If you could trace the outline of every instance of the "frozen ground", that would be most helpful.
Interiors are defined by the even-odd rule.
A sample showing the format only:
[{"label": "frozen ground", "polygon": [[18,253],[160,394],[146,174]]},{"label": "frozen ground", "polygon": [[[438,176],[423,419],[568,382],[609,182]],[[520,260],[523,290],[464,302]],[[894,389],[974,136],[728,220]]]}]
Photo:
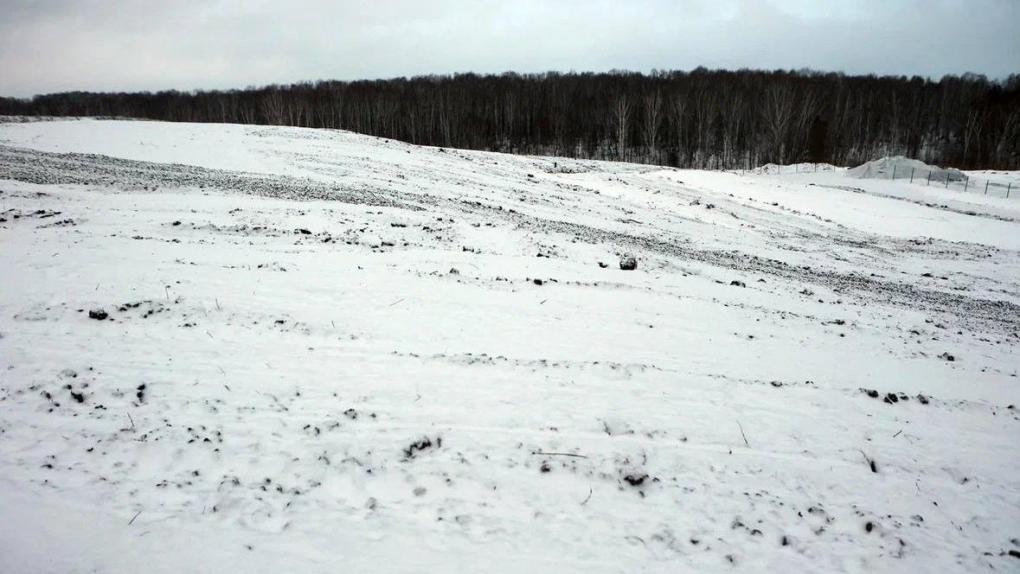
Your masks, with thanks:
[{"label": "frozen ground", "polygon": [[[346,133],[285,128],[105,121],[54,121],[0,126],[0,572],[662,572],[695,571],[887,572],[1016,571],[1020,566],[1020,462],[1016,405],[1020,400],[1020,202],[829,173],[744,175],[424,148]],[[622,271],[617,263],[626,253],[638,257],[637,271]]]}]

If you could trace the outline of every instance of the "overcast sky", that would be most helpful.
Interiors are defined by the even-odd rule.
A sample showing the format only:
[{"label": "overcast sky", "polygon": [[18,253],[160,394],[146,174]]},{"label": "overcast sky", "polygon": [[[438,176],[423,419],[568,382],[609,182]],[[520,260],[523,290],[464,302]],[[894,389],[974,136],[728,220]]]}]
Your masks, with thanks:
[{"label": "overcast sky", "polygon": [[809,68],[847,72],[933,76],[971,71],[997,78],[1020,71],[1020,0],[454,0],[275,1],[255,0],[0,0],[0,95],[21,96],[67,90],[120,91],[241,87],[306,80],[380,78],[435,73],[569,70],[582,71],[718,68]]}]

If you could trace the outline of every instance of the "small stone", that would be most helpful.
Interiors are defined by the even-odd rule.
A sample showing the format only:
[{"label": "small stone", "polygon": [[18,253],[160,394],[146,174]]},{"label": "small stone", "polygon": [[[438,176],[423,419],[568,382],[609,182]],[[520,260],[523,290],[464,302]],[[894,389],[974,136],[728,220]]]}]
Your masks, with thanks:
[{"label": "small stone", "polygon": [[96,320],[103,320],[107,319],[109,315],[105,310],[101,309],[94,309],[89,311],[89,318]]},{"label": "small stone", "polygon": [[623,477],[628,484],[632,486],[639,486],[644,483],[648,476],[647,474],[629,474]]},{"label": "small stone", "polygon": [[621,270],[629,271],[632,270],[636,270],[637,266],[637,261],[635,257],[631,256],[626,256],[621,259],[619,265]]}]

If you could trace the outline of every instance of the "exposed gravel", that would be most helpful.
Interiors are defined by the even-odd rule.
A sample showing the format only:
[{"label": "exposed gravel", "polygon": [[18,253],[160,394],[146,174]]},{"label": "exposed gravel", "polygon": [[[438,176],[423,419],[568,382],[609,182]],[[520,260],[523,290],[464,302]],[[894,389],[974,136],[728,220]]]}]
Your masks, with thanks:
[{"label": "exposed gravel", "polygon": [[94,154],[52,153],[0,145],[0,178],[36,184],[73,184],[105,186],[129,190],[155,190],[161,187],[203,188],[244,193],[273,198],[301,200],[329,200],[374,206],[419,209],[420,197],[367,186],[349,187],[328,184],[310,179],[213,169],[177,164],[166,164],[129,160]]}]

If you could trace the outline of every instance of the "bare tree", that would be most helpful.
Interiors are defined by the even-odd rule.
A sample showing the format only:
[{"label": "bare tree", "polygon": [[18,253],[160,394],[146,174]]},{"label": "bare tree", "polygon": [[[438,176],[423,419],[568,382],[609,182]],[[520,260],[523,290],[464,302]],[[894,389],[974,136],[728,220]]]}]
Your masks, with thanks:
[{"label": "bare tree", "polygon": [[615,123],[616,151],[618,158],[622,160],[626,160],[626,150],[628,130],[629,126],[630,104],[626,95],[621,95],[616,100],[613,109]]},{"label": "bare tree", "polygon": [[680,165],[686,165],[687,136],[685,126],[687,99],[685,95],[677,94],[671,101],[673,131],[675,140],[674,144],[677,156],[677,163]]},{"label": "bare tree", "polygon": [[658,159],[657,148],[661,119],[662,98],[660,92],[656,90],[644,96],[644,143],[647,156],[652,162]]},{"label": "bare tree", "polygon": [[773,153],[777,163],[784,164],[787,158],[786,149],[786,137],[793,115],[793,99],[791,89],[785,85],[777,84],[771,86],[766,90],[762,108],[762,112],[768,141],[767,149]]},{"label": "bare tree", "polygon": [[280,90],[276,86],[271,86],[260,100],[262,114],[266,118],[266,122],[271,125],[283,125],[285,116],[284,111],[284,100]]}]

